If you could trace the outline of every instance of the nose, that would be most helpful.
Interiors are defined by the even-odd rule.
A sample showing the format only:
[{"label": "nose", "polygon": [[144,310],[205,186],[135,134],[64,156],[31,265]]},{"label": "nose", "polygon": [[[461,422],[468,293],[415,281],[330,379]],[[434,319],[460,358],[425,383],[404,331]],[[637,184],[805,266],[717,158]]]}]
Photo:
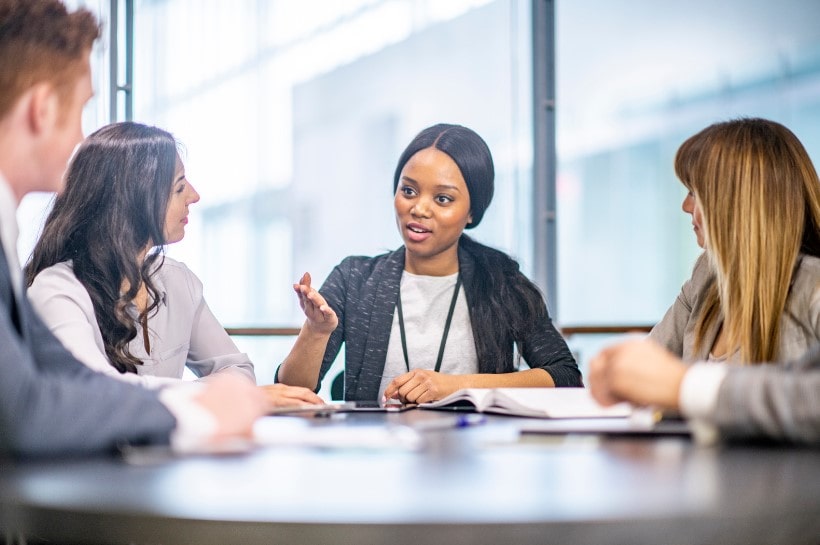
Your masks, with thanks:
[{"label": "nose", "polygon": [[421,217],[426,218],[430,216],[430,208],[429,204],[426,199],[418,199],[414,204],[411,210],[411,214],[416,217]]},{"label": "nose", "polygon": [[200,196],[199,194],[190,182],[189,183],[190,194],[188,200],[188,204],[191,204],[196,203],[200,200]]},{"label": "nose", "polygon": [[689,192],[682,202],[682,210],[686,213],[693,214],[694,210],[694,198],[693,193]]}]

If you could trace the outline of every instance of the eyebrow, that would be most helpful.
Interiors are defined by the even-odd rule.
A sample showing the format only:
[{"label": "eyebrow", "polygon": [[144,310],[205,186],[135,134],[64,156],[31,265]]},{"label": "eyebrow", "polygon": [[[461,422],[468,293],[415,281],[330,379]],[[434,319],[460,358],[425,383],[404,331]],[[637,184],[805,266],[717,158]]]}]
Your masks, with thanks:
[{"label": "eyebrow", "polygon": [[184,172],[179,176],[179,177],[175,179],[174,184],[176,184],[185,179],[186,176]]},{"label": "eyebrow", "polygon": [[[435,189],[440,190],[452,190],[460,192],[460,189],[456,186],[448,184],[440,184],[436,186],[435,185]],[[401,176],[401,180],[411,182],[419,186],[419,182],[407,176]]]}]

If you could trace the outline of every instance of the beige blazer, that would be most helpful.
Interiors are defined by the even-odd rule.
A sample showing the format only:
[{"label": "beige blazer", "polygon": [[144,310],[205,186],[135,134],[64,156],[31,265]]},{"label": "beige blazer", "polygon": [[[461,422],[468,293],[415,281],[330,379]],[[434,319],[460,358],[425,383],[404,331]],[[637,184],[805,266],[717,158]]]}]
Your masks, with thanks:
[{"label": "beige blazer", "polygon": [[[706,361],[722,323],[722,319],[716,320],[707,333],[700,351],[694,350],[695,326],[702,311],[704,295],[713,276],[705,252],[697,260],[691,278],[685,282],[678,297],[662,319],[650,332],[650,337],[664,346],[687,362]],[[781,320],[781,335],[778,360],[785,361],[798,359],[820,342],[820,259],[801,254]]]}]

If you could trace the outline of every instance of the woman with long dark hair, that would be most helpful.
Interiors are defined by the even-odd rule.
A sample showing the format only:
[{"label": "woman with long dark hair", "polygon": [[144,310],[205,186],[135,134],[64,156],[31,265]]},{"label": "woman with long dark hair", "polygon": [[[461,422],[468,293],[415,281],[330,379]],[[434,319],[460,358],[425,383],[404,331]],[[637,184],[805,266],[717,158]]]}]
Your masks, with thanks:
[{"label": "woman with long dark hair", "polygon": [[[186,365],[198,378],[225,371],[236,372],[255,382],[253,366],[247,355],[240,352],[210,310],[203,297],[203,284],[184,264],[164,256],[163,246],[183,240],[190,205],[199,201],[199,195],[187,179],[174,137],[162,129],[131,122],[110,124],[90,135],[80,146],[67,168],[65,188],[57,197],[25,271],[29,298],[50,329],[78,359],[93,369],[127,381],[153,387],[180,381]],[[274,404],[322,401],[307,389],[277,387],[267,392]]]},{"label": "woman with long dark hair", "polygon": [[[553,325],[539,289],[520,272],[518,264],[506,254],[483,245],[462,233],[479,224],[494,192],[494,168],[490,150],[478,134],[464,126],[441,124],[426,128],[413,139],[399,159],[393,180],[395,217],[405,245],[395,251],[375,257],[350,256],[336,266],[318,293],[311,286],[308,274],[295,287],[307,317],[293,352],[276,372],[278,381],[315,389],[345,343],[345,400],[397,399],[407,402],[431,402],[464,387],[527,387],[581,386],[580,372],[566,344]],[[516,372],[514,344],[531,369]]]}]

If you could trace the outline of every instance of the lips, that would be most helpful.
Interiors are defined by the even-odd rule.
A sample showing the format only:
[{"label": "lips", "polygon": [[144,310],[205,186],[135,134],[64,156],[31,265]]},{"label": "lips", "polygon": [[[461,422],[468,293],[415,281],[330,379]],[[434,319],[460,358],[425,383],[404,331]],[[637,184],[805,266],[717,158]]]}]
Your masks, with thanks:
[{"label": "lips", "polygon": [[407,237],[409,241],[414,242],[422,242],[427,239],[432,235],[432,231],[419,223],[411,222],[406,227]]}]

